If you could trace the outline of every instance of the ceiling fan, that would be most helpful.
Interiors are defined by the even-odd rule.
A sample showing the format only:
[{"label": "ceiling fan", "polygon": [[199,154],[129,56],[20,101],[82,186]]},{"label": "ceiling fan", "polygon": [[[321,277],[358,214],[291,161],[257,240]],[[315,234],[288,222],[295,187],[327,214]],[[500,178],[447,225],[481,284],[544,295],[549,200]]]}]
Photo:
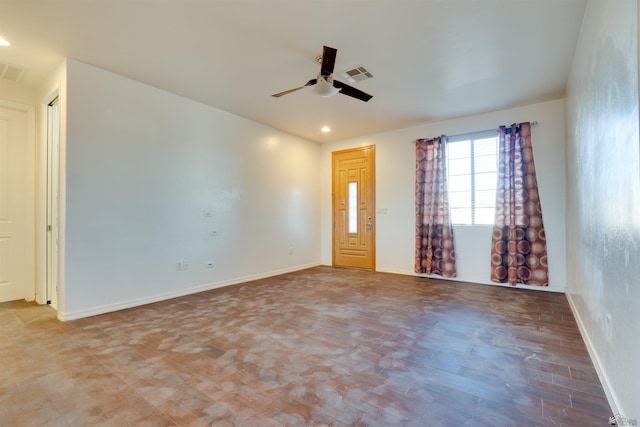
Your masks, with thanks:
[{"label": "ceiling fan", "polygon": [[320,74],[317,75],[317,78],[309,80],[305,85],[278,93],[271,95],[277,98],[310,86],[315,86],[313,92],[324,97],[332,96],[339,92],[340,93],[366,102],[370,100],[373,96],[351,86],[333,79],[333,74],[337,51],[335,48],[324,46],[323,50]]}]

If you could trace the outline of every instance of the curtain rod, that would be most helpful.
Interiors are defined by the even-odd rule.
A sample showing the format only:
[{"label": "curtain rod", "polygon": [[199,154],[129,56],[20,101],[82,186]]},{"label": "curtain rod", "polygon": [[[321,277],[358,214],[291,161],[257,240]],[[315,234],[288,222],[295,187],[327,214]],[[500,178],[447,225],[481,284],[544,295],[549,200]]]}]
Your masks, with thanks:
[{"label": "curtain rod", "polygon": [[[469,135],[479,133],[489,132],[498,131],[499,127],[498,128],[486,129],[488,130],[470,132],[463,134],[453,135],[452,137],[467,135]],[[531,121],[528,123],[532,126],[535,126],[539,123],[536,121]],[[519,122],[518,125],[520,124]]]},{"label": "curtain rod", "polygon": [[[497,132],[499,128],[493,128],[491,129],[487,129],[479,131],[468,132],[466,133],[453,135],[451,136],[446,136],[449,138],[454,138],[460,140],[464,140],[463,138],[467,135],[473,135],[480,134],[484,133]],[[536,121],[531,121],[529,122],[531,126],[535,126],[539,123]],[[417,140],[414,140],[413,139],[412,143],[416,144]],[[431,139],[429,138],[418,138],[421,139]]]}]

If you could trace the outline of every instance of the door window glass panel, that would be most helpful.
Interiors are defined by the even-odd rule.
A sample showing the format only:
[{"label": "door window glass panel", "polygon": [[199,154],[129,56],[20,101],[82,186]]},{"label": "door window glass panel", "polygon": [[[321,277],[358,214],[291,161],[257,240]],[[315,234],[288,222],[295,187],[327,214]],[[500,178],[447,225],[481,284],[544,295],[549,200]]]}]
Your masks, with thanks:
[{"label": "door window glass panel", "polygon": [[348,233],[357,233],[357,216],[358,218],[357,209],[357,182],[349,182],[348,185]]}]

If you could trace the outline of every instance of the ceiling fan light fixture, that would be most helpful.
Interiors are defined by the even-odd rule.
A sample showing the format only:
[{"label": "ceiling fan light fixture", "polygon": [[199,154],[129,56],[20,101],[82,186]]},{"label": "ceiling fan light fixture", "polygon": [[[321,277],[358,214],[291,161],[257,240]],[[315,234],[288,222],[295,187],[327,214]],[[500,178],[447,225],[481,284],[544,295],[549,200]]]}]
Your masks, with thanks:
[{"label": "ceiling fan light fixture", "polygon": [[[309,80],[305,85],[271,95],[276,98],[298,91],[310,86],[314,86],[313,91],[317,96],[328,97],[339,93],[367,103],[373,96],[340,81],[334,81],[333,76],[334,69],[337,50],[327,46],[323,46],[323,54],[315,59],[321,62],[321,68],[320,72],[315,79]],[[363,67],[358,67],[357,71],[347,70],[359,73],[365,73],[368,78],[374,77]]]},{"label": "ceiling fan light fixture", "polygon": [[330,82],[324,78],[318,78],[317,84],[314,87],[313,92],[318,95],[324,97],[328,97],[334,95],[340,91],[340,89],[333,86],[332,82]]}]

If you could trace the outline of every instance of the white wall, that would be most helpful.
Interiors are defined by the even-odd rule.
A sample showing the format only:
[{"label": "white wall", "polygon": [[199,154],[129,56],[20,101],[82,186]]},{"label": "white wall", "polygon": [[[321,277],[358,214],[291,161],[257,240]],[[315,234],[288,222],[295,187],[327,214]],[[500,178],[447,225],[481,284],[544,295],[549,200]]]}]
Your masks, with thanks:
[{"label": "white wall", "polygon": [[598,1],[588,2],[568,85],[567,98],[567,195],[567,240],[568,264],[567,293],[573,309],[615,412],[640,423],[640,155],[638,125],[638,74],[637,3],[633,0]]},{"label": "white wall", "polygon": [[[319,264],[319,145],[73,60],[67,61],[66,222],[66,307],[60,318],[75,318]],[[189,261],[188,271],[176,271],[177,260]],[[214,269],[205,268],[208,261],[214,261]],[[209,235],[215,229],[217,237]]]},{"label": "white wall", "polygon": [[34,106],[37,98],[35,89],[26,87],[18,83],[12,82],[6,80],[0,79],[0,99],[8,101],[16,102],[27,105]]},{"label": "white wall", "polygon": [[[469,117],[433,123],[322,145],[321,169],[322,173],[322,221],[321,225],[322,247],[322,264],[331,265],[331,151],[372,144],[376,146],[376,204],[378,209],[387,208],[387,214],[377,214],[376,241],[376,270],[414,275],[415,227],[415,139],[443,134],[450,136],[476,131],[491,129],[516,122],[529,121],[539,121],[532,129],[532,139],[548,246],[550,283],[547,290],[564,291],[566,271],[565,250],[565,239],[564,104],[562,100],[558,100]],[[491,226],[456,226],[454,232],[456,247],[458,280],[490,284],[490,264]],[[518,285],[522,287],[541,289],[537,287]]]}]

